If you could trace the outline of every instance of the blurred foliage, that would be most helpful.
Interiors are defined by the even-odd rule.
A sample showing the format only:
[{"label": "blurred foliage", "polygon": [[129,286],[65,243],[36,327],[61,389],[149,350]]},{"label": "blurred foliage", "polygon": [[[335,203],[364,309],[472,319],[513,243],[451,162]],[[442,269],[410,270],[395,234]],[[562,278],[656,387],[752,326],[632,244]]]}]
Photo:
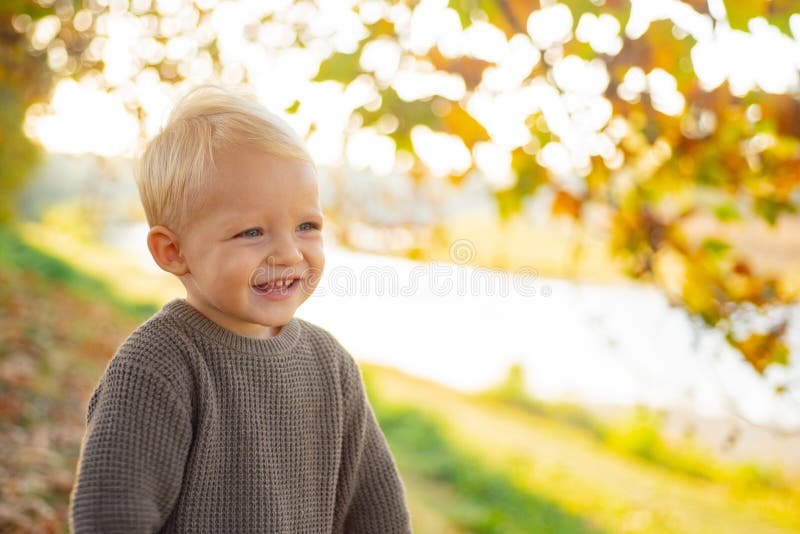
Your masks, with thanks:
[{"label": "blurred foliage", "polygon": [[54,76],[47,65],[44,53],[32,54],[27,39],[12,27],[12,16],[22,14],[35,18],[49,14],[48,10],[28,0],[4,0],[0,5],[0,223],[13,219],[14,194],[36,164],[40,162],[43,154],[41,147],[30,140],[22,130],[26,109],[34,103],[44,101],[49,93]]},{"label": "blurred foliage", "polygon": [[[542,83],[561,97],[571,96],[555,82],[554,70],[560,59],[573,56],[603,67],[610,77],[603,96],[612,107],[612,119],[597,132],[613,140],[613,155],[593,155],[572,175],[582,186],[567,188],[561,178],[537,163],[538,151],[547,144],[564,142],[540,109],[524,119],[533,141],[510,152],[514,184],[495,191],[499,213],[507,219],[523,209],[524,199],[545,189],[555,191],[551,214],[582,222],[593,204],[606,209],[612,252],[623,261],[630,276],[662,287],[673,305],[684,307],[698,322],[720,330],[757,372],[763,373],[769,365],[786,363],[785,323],[775,325],[767,332],[739,332],[735,323],[743,310],[758,314],[794,302],[798,298],[773,275],[758,272],[734,249],[691,242],[682,227],[694,215],[712,214],[721,221],[758,218],[775,225],[781,216],[796,214],[800,196],[800,106],[796,94],[773,94],[758,89],[736,96],[727,81],[709,91],[702,87],[693,66],[694,37],[667,17],[651,21],[641,36],[634,39],[622,32],[620,53],[599,52],[573,35],[582,14],[612,16],[622,29],[631,17],[632,4],[623,0],[564,0],[572,15],[572,32],[564,41],[549,46],[521,82],[524,87]],[[468,150],[491,138],[485,126],[467,111],[469,97],[477,92],[494,63],[468,55],[449,57],[435,44],[423,53],[404,47],[400,26],[385,13],[365,26],[365,35],[352,55],[333,51],[320,65],[315,80],[334,80],[344,85],[367,79],[381,98],[351,111],[351,122],[367,128],[392,115],[398,126],[388,133],[398,150],[407,151],[414,160],[408,172],[414,180],[426,180],[431,173],[414,149],[409,132],[417,125],[460,136]],[[133,16],[165,19],[155,2],[101,2],[86,0],[40,0],[38,4],[16,0],[4,3],[2,24],[8,28],[10,12],[27,13],[35,23],[44,14],[56,15],[61,23],[52,44],[69,55],[58,71],[62,77],[102,72],[102,60],[87,53],[96,28],[75,30],[76,11],[84,10],[94,22],[111,10],[130,11]],[[467,94],[457,102],[438,95],[408,101],[401,99],[392,83],[363,68],[359,60],[366,44],[381,39],[401,45],[401,64],[422,65],[424,71],[452,74],[463,80]],[[712,31],[730,26],[747,31],[754,17],[762,17],[789,36],[789,18],[797,4],[791,0],[737,0],[717,3],[717,12],[704,0],[686,0],[675,4],[705,19]],[[513,0],[452,0],[449,5],[464,28],[488,21],[509,38],[520,36],[529,41],[527,27],[532,13],[556,4]],[[635,98],[623,98],[619,89],[633,68],[646,74],[663,69],[687,104],[673,116],[660,112],[648,90]],[[41,51],[22,61],[20,38],[7,30],[3,35],[8,72],[30,69],[34,80],[44,79]],[[185,80],[188,71],[173,59],[154,64],[161,81],[173,83]],[[16,110],[38,95],[17,77],[5,83]],[[676,291],[657,273],[665,258],[679,267],[681,283]],[[299,19],[293,22],[294,46],[308,46],[315,36]],[[156,32],[153,42],[162,47],[183,29],[151,23]],[[200,25],[211,14],[188,1],[185,6]],[[215,38],[195,51],[208,53],[220,68]],[[457,185],[475,168],[474,160],[467,169],[451,172],[449,179]],[[417,9],[421,2],[396,0],[382,4]],[[141,118],[143,107],[134,96],[125,101]],[[10,160],[22,164],[28,160],[5,155],[0,162],[4,173]],[[252,39],[259,24],[269,22],[270,15],[245,28]],[[367,2],[355,2],[351,10],[359,14]],[[24,33],[30,37],[34,25],[27,18]],[[18,180],[25,169],[9,171]],[[22,143],[0,143],[4,150]],[[302,104],[296,101],[287,110],[296,111]],[[153,68],[141,59],[140,68]],[[8,120],[18,124],[19,113]],[[13,182],[3,178],[4,188]]]}]

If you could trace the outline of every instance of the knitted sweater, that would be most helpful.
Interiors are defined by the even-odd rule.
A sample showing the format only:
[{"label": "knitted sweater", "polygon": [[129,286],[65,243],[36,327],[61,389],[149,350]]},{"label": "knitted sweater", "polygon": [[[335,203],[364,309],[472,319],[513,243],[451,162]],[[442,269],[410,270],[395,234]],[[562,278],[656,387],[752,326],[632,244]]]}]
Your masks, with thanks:
[{"label": "knitted sweater", "polygon": [[86,429],[69,507],[69,528],[76,533],[218,533],[411,533],[405,493],[396,465],[366,397],[360,370],[351,356],[326,329],[294,316],[273,338],[260,339],[238,335],[217,325],[182,299],[174,299],[144,323],[117,349],[88,404]]}]

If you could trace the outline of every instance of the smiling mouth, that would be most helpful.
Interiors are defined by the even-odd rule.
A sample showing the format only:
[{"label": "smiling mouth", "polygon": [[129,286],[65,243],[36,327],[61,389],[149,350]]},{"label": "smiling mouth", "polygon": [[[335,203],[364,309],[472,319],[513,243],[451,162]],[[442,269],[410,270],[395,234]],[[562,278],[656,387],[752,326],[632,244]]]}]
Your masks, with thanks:
[{"label": "smiling mouth", "polygon": [[292,279],[290,283],[282,282],[283,283],[268,282],[258,285],[251,286],[258,291],[264,293],[286,293],[296,285],[300,281],[299,277],[294,279]]}]

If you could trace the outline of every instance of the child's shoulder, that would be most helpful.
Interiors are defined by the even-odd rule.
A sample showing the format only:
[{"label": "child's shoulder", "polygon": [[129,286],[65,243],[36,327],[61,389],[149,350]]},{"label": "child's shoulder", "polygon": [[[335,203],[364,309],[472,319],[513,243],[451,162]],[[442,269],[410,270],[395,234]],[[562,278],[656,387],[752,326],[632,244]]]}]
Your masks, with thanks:
[{"label": "child's shoulder", "polygon": [[185,336],[177,322],[163,309],[155,313],[136,328],[120,345],[109,363],[109,367],[116,365],[129,366],[134,366],[165,377],[173,377],[180,376],[185,369],[188,358],[186,349]]},{"label": "child's shoulder", "polygon": [[136,328],[119,346],[109,362],[89,402],[87,420],[91,417],[98,401],[104,390],[110,388],[114,390],[122,388],[126,391],[147,391],[154,396],[159,391],[187,407],[191,405],[193,384],[191,370],[179,326],[161,309]]}]

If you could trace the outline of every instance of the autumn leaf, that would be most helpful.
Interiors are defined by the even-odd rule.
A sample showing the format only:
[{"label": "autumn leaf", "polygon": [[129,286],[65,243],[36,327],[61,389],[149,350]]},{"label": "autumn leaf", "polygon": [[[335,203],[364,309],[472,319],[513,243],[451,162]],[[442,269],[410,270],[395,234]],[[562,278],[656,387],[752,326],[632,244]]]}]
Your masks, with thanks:
[{"label": "autumn leaf", "polygon": [[563,190],[557,191],[551,207],[551,211],[552,215],[557,216],[565,215],[573,219],[579,219],[582,205],[582,201],[571,194]]},{"label": "autumn leaf", "polygon": [[763,374],[766,368],[772,363],[776,363],[785,365],[788,361],[789,350],[785,343],[779,338],[786,330],[787,323],[784,321],[768,332],[763,334],[758,333],[754,333],[742,340],[733,339],[732,336],[728,336],[729,343],[740,351],[746,359],[758,373]]}]

